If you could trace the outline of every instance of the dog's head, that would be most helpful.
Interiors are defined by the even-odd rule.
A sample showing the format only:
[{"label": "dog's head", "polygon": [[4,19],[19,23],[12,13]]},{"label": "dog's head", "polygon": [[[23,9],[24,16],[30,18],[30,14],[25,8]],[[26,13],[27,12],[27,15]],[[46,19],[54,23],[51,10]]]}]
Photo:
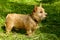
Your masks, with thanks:
[{"label": "dog's head", "polygon": [[47,17],[47,14],[41,4],[39,7],[37,6],[36,5],[33,11],[34,17],[35,18],[38,20],[36,21],[41,20],[45,19],[46,15]]}]

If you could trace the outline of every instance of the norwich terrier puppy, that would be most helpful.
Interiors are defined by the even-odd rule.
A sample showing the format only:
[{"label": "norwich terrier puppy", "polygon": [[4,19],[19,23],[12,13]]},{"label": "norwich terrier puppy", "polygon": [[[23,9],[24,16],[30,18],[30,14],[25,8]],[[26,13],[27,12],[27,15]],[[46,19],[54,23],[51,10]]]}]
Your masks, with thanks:
[{"label": "norwich terrier puppy", "polygon": [[43,18],[44,20],[47,14],[42,6],[41,5],[39,6],[35,6],[33,11],[32,14],[26,14],[28,15],[22,14],[14,14],[16,13],[12,14],[8,14],[6,18],[5,25],[6,29],[6,33],[8,33],[12,30],[13,26],[15,29],[25,29],[27,34],[28,34],[28,36],[32,35],[33,32],[38,28],[39,28],[38,25],[39,21],[43,20]]}]

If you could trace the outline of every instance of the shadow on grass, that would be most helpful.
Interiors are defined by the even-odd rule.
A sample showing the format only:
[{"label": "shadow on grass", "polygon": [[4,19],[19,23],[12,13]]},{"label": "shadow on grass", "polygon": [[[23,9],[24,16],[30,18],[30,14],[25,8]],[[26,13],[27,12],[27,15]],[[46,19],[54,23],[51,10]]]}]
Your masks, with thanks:
[{"label": "shadow on grass", "polygon": [[12,32],[14,32],[24,34],[26,34],[26,30],[25,29],[21,29],[15,30],[13,27]]},{"label": "shadow on grass", "polygon": [[46,21],[42,23],[43,25],[43,27],[40,27],[40,31],[43,33],[54,34],[58,37],[60,37],[60,23],[55,22],[57,21],[53,21],[49,22],[51,21],[47,22]]},{"label": "shadow on grass", "polygon": [[5,34],[6,29],[5,31],[5,26],[3,26],[1,27]]},{"label": "shadow on grass", "polygon": [[[24,29],[15,30],[14,27],[11,32],[14,32],[24,34],[26,33],[26,30]],[[5,34],[6,32],[5,26],[3,26],[1,27],[4,32]]]}]

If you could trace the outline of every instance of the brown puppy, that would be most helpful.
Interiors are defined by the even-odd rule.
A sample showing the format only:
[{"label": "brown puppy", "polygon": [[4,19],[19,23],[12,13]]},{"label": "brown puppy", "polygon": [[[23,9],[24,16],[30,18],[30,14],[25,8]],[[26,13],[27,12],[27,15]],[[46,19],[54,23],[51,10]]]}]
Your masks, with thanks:
[{"label": "brown puppy", "polygon": [[6,29],[6,33],[8,33],[12,30],[13,26],[15,29],[21,29],[21,28],[25,29],[28,35],[30,36],[34,31],[35,30],[38,28],[38,22],[42,20],[46,17],[47,13],[44,12],[46,11],[42,8],[41,4],[38,8],[36,5],[32,13],[32,14],[27,15],[21,14],[14,14],[16,13],[12,14],[9,14],[7,15],[5,25]]}]

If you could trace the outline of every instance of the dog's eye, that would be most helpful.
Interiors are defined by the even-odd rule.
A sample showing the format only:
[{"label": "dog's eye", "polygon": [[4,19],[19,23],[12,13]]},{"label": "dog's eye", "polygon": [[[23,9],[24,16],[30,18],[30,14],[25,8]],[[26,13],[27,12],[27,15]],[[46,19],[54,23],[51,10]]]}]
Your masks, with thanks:
[{"label": "dog's eye", "polygon": [[43,13],[41,10],[40,13]]}]

